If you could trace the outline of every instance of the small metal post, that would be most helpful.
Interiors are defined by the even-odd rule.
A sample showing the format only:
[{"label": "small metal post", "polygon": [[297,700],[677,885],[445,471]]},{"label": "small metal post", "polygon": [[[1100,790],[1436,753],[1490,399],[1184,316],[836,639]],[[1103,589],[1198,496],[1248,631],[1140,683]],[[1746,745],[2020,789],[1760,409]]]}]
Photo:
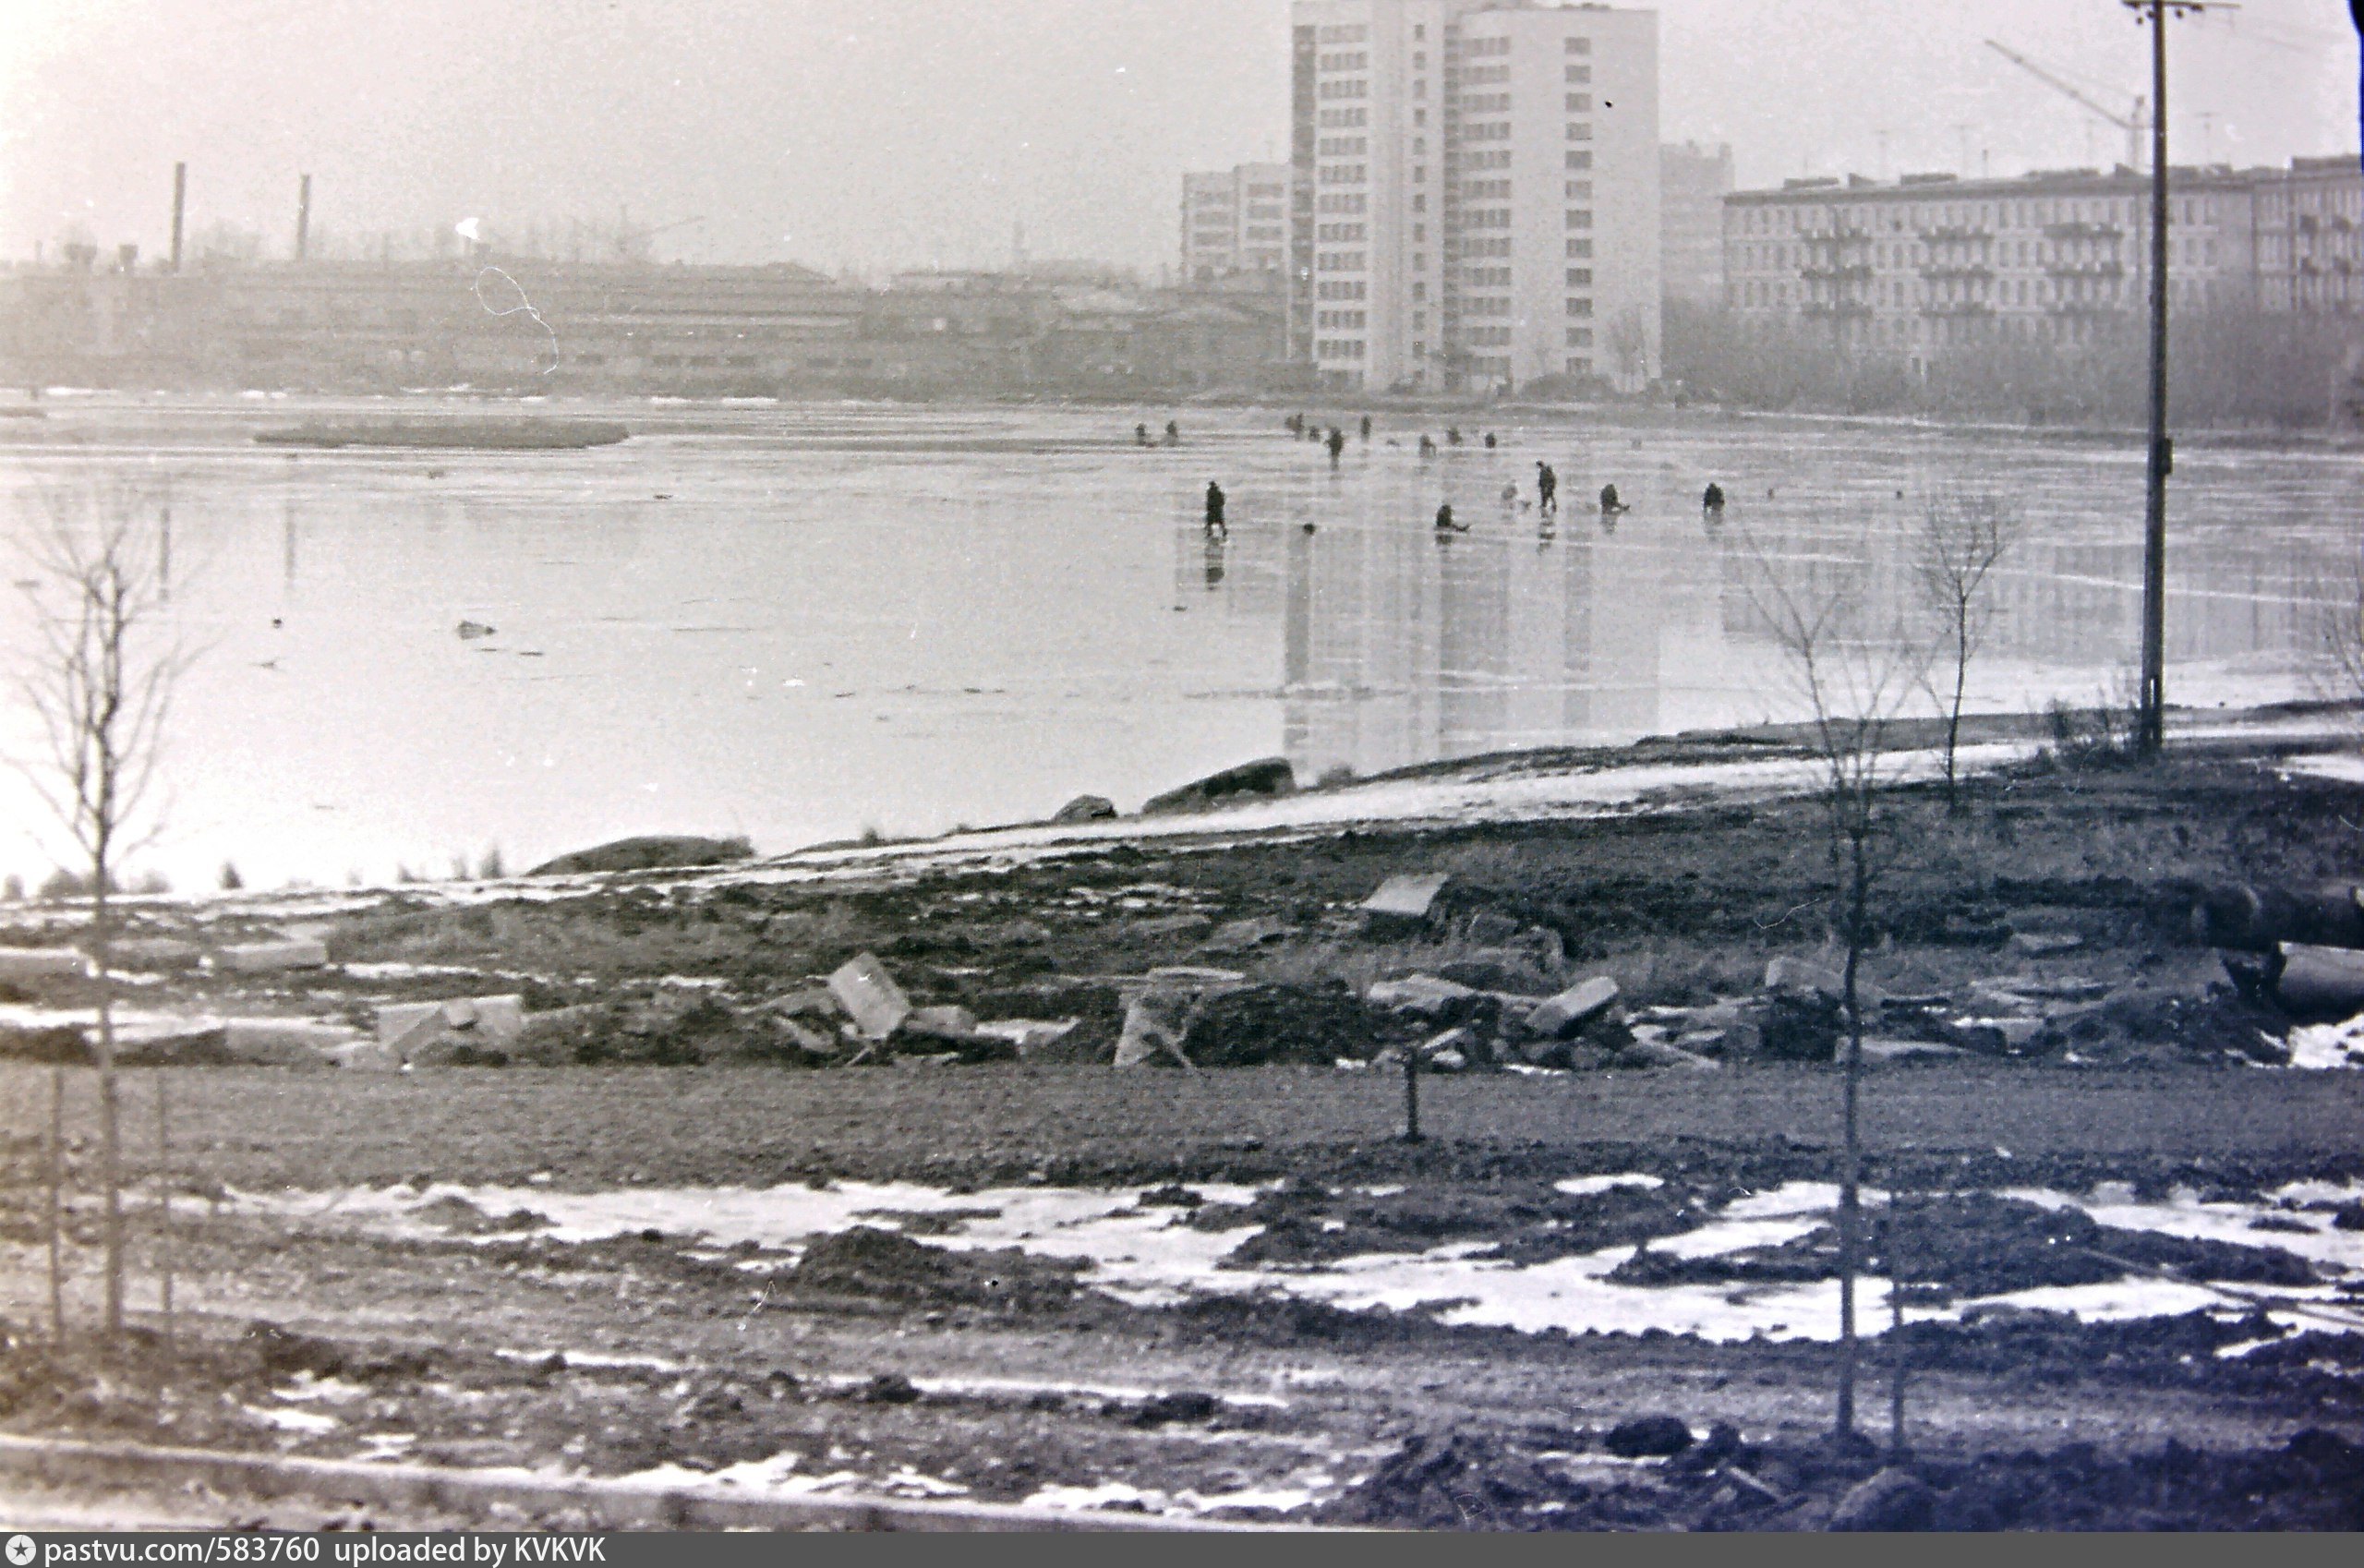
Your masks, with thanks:
[{"label": "small metal post", "polygon": [[1416,1144],[1424,1140],[1419,1123],[1417,1089],[1418,1055],[1417,1051],[1407,1050],[1405,1056],[1404,1071],[1405,1121],[1405,1142]]}]

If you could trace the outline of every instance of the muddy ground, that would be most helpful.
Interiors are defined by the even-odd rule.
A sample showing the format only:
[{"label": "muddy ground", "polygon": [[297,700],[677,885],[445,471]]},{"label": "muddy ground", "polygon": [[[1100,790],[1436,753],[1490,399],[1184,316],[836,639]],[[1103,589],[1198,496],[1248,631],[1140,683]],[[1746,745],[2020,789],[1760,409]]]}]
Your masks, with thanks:
[{"label": "muddy ground", "polygon": [[[723,1244],[688,1222],[573,1239],[535,1213],[428,1194],[438,1183],[565,1193],[906,1181],[989,1211],[1007,1189],[1109,1191],[1224,1248],[1218,1269],[1290,1278],[1359,1257],[1450,1248],[1517,1268],[1622,1248],[1611,1284],[1728,1292],[1736,1303],[1830,1281],[1837,1255],[1827,1223],[1751,1247],[1689,1257],[1666,1243],[1742,1200],[1831,1176],[1838,1078],[1767,1025],[1769,959],[1827,959],[1828,864],[1811,802],[1757,799],[1548,824],[1100,847],[1032,862],[864,870],[818,882],[700,873],[462,905],[399,892],[320,919],[332,966],[283,977],[160,971],[138,1003],[368,1021],[378,1002],[521,990],[539,1019],[512,1049],[399,1074],[186,1064],[126,1075],[136,1180],[134,1319],[157,1333],[153,1094],[172,1102],[175,1350],[145,1340],[127,1365],[47,1345],[38,1209],[46,1067],[0,1067],[7,1161],[0,1224],[1,1421],[7,1429],[762,1487],[793,1484],[1210,1516],[1476,1527],[2357,1527],[2364,1523],[2364,1346],[2356,1275],[2303,1254],[2364,1223],[2364,1095],[2354,1074],[2279,1067],[2292,1023],[2199,908],[2211,888],[2353,881],[2364,788],[2282,776],[2247,753],[2184,755],[2153,768],[2056,764],[1978,781],[1957,814],[1931,789],[1898,796],[1871,969],[1882,1037],[1960,1052],[1883,1063],[1866,1080],[1869,1180],[1903,1197],[1871,1215],[1870,1267],[1898,1272],[1920,1320],[1866,1348],[1860,1425],[1880,1443],[1828,1443],[1838,1350],[1815,1339],[1524,1329],[1465,1321],[1445,1301],[1347,1309],[1273,1286],[1150,1300],[1087,1262],[958,1240],[964,1211],[884,1212],[802,1245]],[[1016,1062],[902,1037],[856,1066],[816,983],[859,951],[876,953],[917,1003],[1078,1026]],[[1223,966],[1247,982],[1194,1019],[1188,1047],[1206,1071],[1107,1069],[1133,980],[1168,964]],[[1538,1050],[1506,1001],[1605,973],[1622,989],[1616,1028]],[[96,1297],[90,1083],[70,1071],[72,1317],[86,1323]],[[2111,1321],[1984,1301],[2019,1292],[2208,1281],[2205,1304]],[[2032,1189],[2237,1209],[2246,1228],[2195,1237],[2029,1200]],[[1422,1080],[1423,1144],[1404,1144],[1398,1055],[1447,1025],[1469,1029],[1463,1070]],[[1353,910],[1387,875],[1451,876],[1426,923],[1374,929]],[[211,941],[284,928],[227,910],[145,911],[146,934]],[[1427,1016],[1364,999],[1375,981],[1447,975],[1477,996]],[[398,1189],[416,1197],[417,1224],[362,1224],[336,1193]],[[1884,1451],[1895,1347],[1908,1365],[1906,1455]],[[88,982],[45,980],[18,1000],[71,1007]],[[31,919],[8,941],[42,946],[71,934]]]}]

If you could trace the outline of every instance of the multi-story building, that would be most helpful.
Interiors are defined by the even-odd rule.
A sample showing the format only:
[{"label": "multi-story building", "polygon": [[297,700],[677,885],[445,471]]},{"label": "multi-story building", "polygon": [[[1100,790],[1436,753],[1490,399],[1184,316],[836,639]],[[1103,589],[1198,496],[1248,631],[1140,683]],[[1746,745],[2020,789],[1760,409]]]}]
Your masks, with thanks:
[{"label": "multi-story building", "polygon": [[1662,292],[1665,299],[1703,306],[1720,306],[1724,298],[1723,199],[1735,187],[1730,144],[1719,144],[1711,149],[1687,142],[1660,148],[1660,211]]},{"label": "multi-story building", "polygon": [[1236,274],[1278,274],[1286,264],[1291,168],[1285,163],[1260,163],[1238,165],[1228,171],[1184,174],[1182,209],[1182,277],[1185,282],[1211,283]]},{"label": "multi-story building", "polygon": [[2287,174],[2262,183],[2257,193],[2258,271],[2261,303],[2269,309],[2333,314],[2364,314],[2364,160],[2348,156],[2293,158]]},{"label": "multi-story building", "polygon": [[1297,190],[1291,244],[1292,351],[1335,388],[1484,391],[1567,378],[1639,388],[1657,371],[1659,322],[1659,242],[1656,14],[1644,11],[1537,5],[1533,0],[1298,0],[1294,8],[1293,151]]},{"label": "multi-story building", "polygon": [[[2150,176],[2122,166],[2113,171],[2044,171],[2008,179],[1966,180],[1951,175],[1909,175],[1892,184],[1858,177],[1790,180],[1779,190],[1736,192],[1724,200],[1725,303],[1743,320],[1814,322],[1847,347],[1896,353],[1920,368],[1952,346],[2004,342],[2081,343],[2140,319],[2148,300],[2151,202]],[[2364,172],[2347,159],[2298,159],[2289,170],[2172,167],[2169,172],[2169,287],[2177,309],[2355,312],[2363,308],[2357,226],[2364,212]]]}]

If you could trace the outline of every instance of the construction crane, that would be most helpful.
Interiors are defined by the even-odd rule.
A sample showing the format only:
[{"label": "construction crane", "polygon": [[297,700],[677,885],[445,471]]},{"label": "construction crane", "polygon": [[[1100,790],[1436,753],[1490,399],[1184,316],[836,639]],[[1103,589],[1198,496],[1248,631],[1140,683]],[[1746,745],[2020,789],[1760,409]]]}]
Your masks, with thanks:
[{"label": "construction crane", "polygon": [[654,239],[666,233],[704,223],[706,219],[702,215],[650,227],[634,227],[629,220],[628,210],[620,208],[618,223],[614,234],[614,254],[617,260],[645,260],[649,256]]},{"label": "construction crane", "polygon": [[2146,99],[2135,96],[2130,112],[2123,115],[2114,112],[2056,73],[1991,38],[1985,44],[2021,68],[2125,133],[2127,139],[2126,166],[2139,171],[2146,166],[2144,149],[2148,139],[2149,114]]}]

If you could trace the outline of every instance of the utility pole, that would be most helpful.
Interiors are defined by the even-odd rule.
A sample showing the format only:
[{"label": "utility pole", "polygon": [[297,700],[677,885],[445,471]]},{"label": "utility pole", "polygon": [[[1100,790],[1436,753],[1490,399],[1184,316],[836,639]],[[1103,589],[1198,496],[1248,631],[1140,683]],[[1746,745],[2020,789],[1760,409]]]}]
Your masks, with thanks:
[{"label": "utility pole", "polygon": [[2151,99],[2152,167],[2150,298],[2150,382],[2141,660],[2137,742],[2142,754],[2157,756],[2164,742],[2164,667],[2166,517],[2166,481],[2172,467],[2172,446],[2167,431],[2168,275],[2169,227],[2165,21],[2214,10],[2232,10],[2239,7],[2209,0],[2121,0],[2152,31],[2153,95]]}]

